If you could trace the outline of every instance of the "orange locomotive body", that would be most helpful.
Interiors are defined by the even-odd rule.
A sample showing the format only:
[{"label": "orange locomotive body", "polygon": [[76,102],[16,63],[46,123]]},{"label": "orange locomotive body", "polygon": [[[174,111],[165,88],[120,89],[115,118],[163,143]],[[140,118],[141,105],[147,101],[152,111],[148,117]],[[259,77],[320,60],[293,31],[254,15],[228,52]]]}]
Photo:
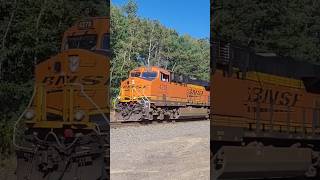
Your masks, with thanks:
[{"label": "orange locomotive body", "polygon": [[[258,73],[251,73],[252,78],[248,77],[246,79],[242,79],[234,75],[230,77],[224,76],[222,71],[216,71],[212,81],[217,82],[218,86],[214,88],[213,102],[214,116],[215,114],[214,124],[219,126],[242,127],[248,129],[263,131],[270,130],[291,133],[305,133],[310,134],[320,132],[318,127],[320,124],[320,95],[315,93],[308,92],[301,81],[287,78],[287,85],[278,78],[280,77]],[[246,76],[250,76],[249,72]]]},{"label": "orange locomotive body", "polygon": [[27,121],[27,125],[31,128],[66,128],[68,127],[72,129],[94,129],[97,123],[107,123],[102,114],[108,114],[109,112],[107,95],[108,91],[106,87],[109,81],[108,74],[106,71],[109,67],[109,62],[105,56],[81,49],[69,49],[37,65],[36,70],[36,82],[37,86],[35,98],[30,110],[35,112],[35,117],[29,121]]},{"label": "orange locomotive body", "polygon": [[257,178],[294,177],[319,177],[319,166],[320,154],[319,150],[320,134],[320,77],[320,66],[301,62],[286,58],[268,54],[256,54],[249,49],[218,41],[214,43],[211,81],[212,85],[211,114],[211,149],[213,154],[212,167],[214,179],[221,179],[236,178],[240,179]]},{"label": "orange locomotive body", "polygon": [[193,83],[183,82],[181,76],[178,77],[166,70],[158,67],[152,67],[140,67],[131,71],[128,79],[124,80],[121,84],[121,86],[118,107],[118,113],[121,119],[135,121],[146,119],[152,120],[155,119],[159,120],[168,119],[175,119],[193,117],[199,118],[208,116],[209,99],[210,97],[206,87],[198,83]]},{"label": "orange locomotive body", "polygon": [[79,21],[73,26],[68,29],[64,34],[62,46],[61,48],[62,52],[36,65],[35,72],[35,95],[29,113],[27,124],[30,128],[63,128],[68,127],[72,129],[94,129],[98,120],[100,124],[109,120],[105,118],[109,112],[108,98],[109,72],[110,60],[108,55],[109,49],[109,20],[105,17],[96,17]]},{"label": "orange locomotive body", "polygon": [[109,139],[109,71],[110,67],[109,44],[109,19],[105,17],[96,17],[79,21],[64,33],[63,41],[60,53],[36,65],[35,72],[35,90],[29,106],[24,113],[25,124],[27,128],[25,132],[24,140],[22,144],[17,146],[17,179],[98,179],[107,179],[109,163],[108,157]]}]

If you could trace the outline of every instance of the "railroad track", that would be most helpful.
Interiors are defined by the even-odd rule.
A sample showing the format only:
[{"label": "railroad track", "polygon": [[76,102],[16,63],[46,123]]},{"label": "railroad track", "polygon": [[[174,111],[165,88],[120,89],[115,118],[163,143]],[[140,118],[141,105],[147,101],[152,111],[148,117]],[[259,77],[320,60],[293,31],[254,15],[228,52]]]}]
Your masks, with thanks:
[{"label": "railroad track", "polygon": [[210,119],[206,119],[200,118],[202,119],[181,119],[169,120],[163,121],[165,120],[159,121],[155,120],[141,121],[111,121],[110,123],[110,127],[112,128],[116,128],[132,126],[142,126],[160,124],[178,123],[186,122],[197,121],[203,121],[208,120]]}]

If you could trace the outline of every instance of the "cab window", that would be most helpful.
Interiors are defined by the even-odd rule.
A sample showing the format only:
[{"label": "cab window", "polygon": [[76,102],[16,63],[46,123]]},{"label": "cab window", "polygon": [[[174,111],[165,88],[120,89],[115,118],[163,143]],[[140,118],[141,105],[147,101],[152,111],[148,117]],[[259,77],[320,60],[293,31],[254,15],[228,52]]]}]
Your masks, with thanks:
[{"label": "cab window", "polygon": [[155,72],[151,72],[145,71],[147,72],[143,72],[141,76],[141,78],[149,80],[152,80],[156,78],[157,77],[157,73]]},{"label": "cab window", "polygon": [[109,34],[104,34],[102,45],[102,49],[106,49],[106,50],[110,49],[110,34],[108,33]]},{"label": "cab window", "polygon": [[129,75],[132,77],[140,77],[141,73],[139,72],[133,72]]},{"label": "cab window", "polygon": [[97,43],[97,36],[95,35],[83,35],[81,36],[70,36],[67,38],[67,42],[66,46],[68,46],[64,49],[84,49],[91,50],[95,48]]},{"label": "cab window", "polygon": [[169,82],[169,75],[162,73],[161,74],[161,81],[168,82]]}]

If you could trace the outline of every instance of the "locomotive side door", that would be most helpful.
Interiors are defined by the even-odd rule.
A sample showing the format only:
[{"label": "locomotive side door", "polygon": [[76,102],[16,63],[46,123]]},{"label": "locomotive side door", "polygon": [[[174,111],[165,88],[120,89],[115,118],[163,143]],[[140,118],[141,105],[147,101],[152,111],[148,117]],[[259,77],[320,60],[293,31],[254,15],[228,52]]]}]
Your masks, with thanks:
[{"label": "locomotive side door", "polygon": [[160,89],[161,91],[163,104],[166,106],[167,104],[168,96],[167,98],[168,94],[168,87],[169,79],[169,75],[162,72],[160,72],[160,81],[161,81],[160,85]]}]

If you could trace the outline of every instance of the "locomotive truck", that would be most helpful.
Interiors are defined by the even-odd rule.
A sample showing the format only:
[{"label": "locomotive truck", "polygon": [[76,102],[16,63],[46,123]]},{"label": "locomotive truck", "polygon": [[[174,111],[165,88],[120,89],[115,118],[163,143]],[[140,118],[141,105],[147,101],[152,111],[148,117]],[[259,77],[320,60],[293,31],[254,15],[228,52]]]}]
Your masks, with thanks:
[{"label": "locomotive truck", "polygon": [[270,53],[257,53],[252,49],[228,42],[213,40],[212,45],[212,58],[211,115],[211,142],[212,162],[211,169],[214,179],[238,179],[261,178],[311,178],[320,179],[319,169],[320,151],[320,83],[320,66],[287,57],[283,57]]},{"label": "locomotive truck", "polygon": [[91,179],[109,179],[109,100],[108,96],[109,76],[109,65],[110,61],[109,50],[109,19],[106,17],[93,17],[81,20],[67,30],[64,34],[60,53],[36,65],[35,70],[35,83],[34,93],[27,108],[17,122],[14,132],[17,133],[17,129],[21,127],[25,128],[20,141],[16,140],[16,134],[14,136],[14,143],[16,147],[17,163],[16,175],[18,180],[36,180],[44,179],[48,180]]}]

